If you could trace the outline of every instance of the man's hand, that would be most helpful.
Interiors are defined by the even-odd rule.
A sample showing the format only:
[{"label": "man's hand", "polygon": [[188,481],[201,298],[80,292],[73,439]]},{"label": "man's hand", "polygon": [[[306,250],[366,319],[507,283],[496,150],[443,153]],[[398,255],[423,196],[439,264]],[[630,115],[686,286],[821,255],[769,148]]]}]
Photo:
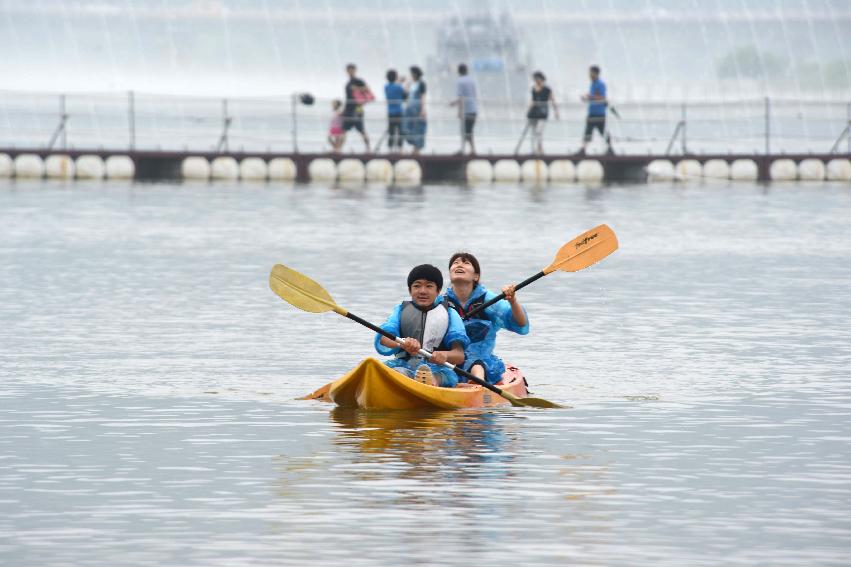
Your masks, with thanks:
[{"label": "man's hand", "polygon": [[413,338],[404,338],[400,347],[411,355],[417,355],[421,347],[420,342]]},{"label": "man's hand", "polygon": [[447,360],[447,353],[444,351],[434,351],[430,360],[430,362],[434,364],[443,365]]}]

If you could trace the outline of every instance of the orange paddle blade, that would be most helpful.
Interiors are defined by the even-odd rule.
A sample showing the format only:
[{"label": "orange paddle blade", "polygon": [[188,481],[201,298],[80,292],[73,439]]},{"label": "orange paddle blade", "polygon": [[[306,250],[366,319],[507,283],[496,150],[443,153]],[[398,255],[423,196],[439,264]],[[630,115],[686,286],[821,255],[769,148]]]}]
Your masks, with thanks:
[{"label": "orange paddle blade", "polygon": [[608,225],[602,224],[580,235],[563,246],[557,253],[555,258],[551,264],[542,270],[547,275],[556,270],[571,272],[579,271],[596,263],[608,256],[618,248],[618,243],[616,235]]}]

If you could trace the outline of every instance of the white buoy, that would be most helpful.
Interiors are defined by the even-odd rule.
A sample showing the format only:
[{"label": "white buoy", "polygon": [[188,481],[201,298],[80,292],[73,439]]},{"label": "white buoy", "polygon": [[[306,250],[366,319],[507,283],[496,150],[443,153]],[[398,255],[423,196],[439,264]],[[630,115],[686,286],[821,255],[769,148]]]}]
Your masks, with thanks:
[{"label": "white buoy", "polygon": [[366,170],[362,160],[352,158],[348,158],[340,161],[337,165],[337,176],[340,181],[347,182],[364,182],[366,175]]},{"label": "white buoy", "polygon": [[793,181],[797,179],[798,173],[797,166],[793,160],[786,158],[774,160],[771,164],[769,170],[769,176],[772,181]]},{"label": "white buoy", "polygon": [[831,181],[851,181],[851,160],[847,159],[831,159],[827,165],[827,179]]},{"label": "white buoy", "polygon": [[419,183],[422,178],[422,170],[420,165],[417,161],[410,159],[401,159],[394,164],[394,178],[397,183]]},{"label": "white buoy", "polygon": [[129,156],[123,155],[114,155],[107,158],[105,162],[106,176],[109,179],[133,179],[135,175],[135,164]]},{"label": "white buoy", "polygon": [[648,177],[648,181],[672,181],[675,177],[675,171],[673,163],[671,161],[663,159],[657,159],[652,161],[646,166],[646,170]]},{"label": "white buoy", "polygon": [[813,158],[809,158],[801,161],[798,165],[798,177],[803,181],[821,181],[825,179],[826,173],[825,165],[821,160]]},{"label": "white buoy", "polygon": [[498,182],[518,182],[521,178],[521,169],[519,164],[516,160],[510,159],[500,159],[493,165],[494,180]]},{"label": "white buoy", "polygon": [[368,161],[366,165],[366,179],[371,182],[389,183],[393,181],[393,165],[389,160],[381,158],[376,158]]},{"label": "white buoy", "polygon": [[268,176],[268,168],[266,162],[262,158],[254,157],[249,157],[243,159],[239,164],[239,173],[240,179],[250,181],[265,181]]},{"label": "white buoy", "polygon": [[97,155],[82,155],[76,159],[76,177],[79,179],[91,179],[100,180],[105,177],[105,164],[103,158]]},{"label": "white buoy", "polygon": [[577,179],[581,182],[601,182],[604,178],[604,169],[601,163],[596,160],[583,160],[578,163],[576,170],[577,174]]},{"label": "white buoy", "polygon": [[7,178],[11,177],[14,173],[14,162],[8,154],[0,153],[0,178]]},{"label": "white buoy", "polygon": [[568,160],[555,160],[550,163],[548,168],[549,178],[551,182],[572,182],[576,180],[576,167],[572,161]]},{"label": "white buoy", "polygon": [[47,157],[44,162],[44,166],[46,177],[53,179],[73,179],[75,175],[75,162],[69,155],[55,154]]},{"label": "white buoy", "polygon": [[294,161],[289,158],[274,158],[268,162],[268,175],[271,180],[280,180],[291,181],[297,179],[297,167]]},{"label": "white buoy", "polygon": [[207,180],[210,178],[211,168],[209,161],[203,157],[197,156],[191,156],[184,159],[181,164],[181,175],[183,179],[198,180]]},{"label": "white buoy", "polygon": [[699,180],[703,174],[703,168],[700,162],[694,159],[686,159],[678,162],[675,169],[676,179],[683,181],[690,181]]},{"label": "white buoy", "polygon": [[742,181],[754,181],[758,179],[758,167],[755,161],[750,159],[736,159],[732,164],[730,168],[730,175],[733,180]]},{"label": "white buoy", "polygon": [[215,158],[214,158],[211,164],[211,175],[212,179],[221,180],[237,180],[239,177],[239,165],[235,158],[228,156],[220,156]]},{"label": "white buoy", "polygon": [[727,161],[720,159],[710,159],[703,164],[703,177],[707,179],[723,179],[725,180],[730,178],[730,167]]},{"label": "white buoy", "polygon": [[548,165],[542,160],[533,159],[524,162],[521,167],[522,178],[524,182],[532,182],[539,183],[546,182],[548,178]]},{"label": "white buoy", "polygon": [[33,154],[20,154],[14,158],[14,164],[15,176],[19,178],[42,178],[44,175],[44,163],[40,156]]},{"label": "white buoy", "polygon": [[337,170],[335,162],[331,159],[325,158],[320,158],[311,161],[308,167],[309,178],[313,181],[332,181],[336,180],[337,174]]},{"label": "white buoy", "polygon": [[467,182],[474,183],[488,183],[494,180],[494,170],[493,166],[488,160],[480,159],[473,159],[468,162],[465,169],[466,178]]}]

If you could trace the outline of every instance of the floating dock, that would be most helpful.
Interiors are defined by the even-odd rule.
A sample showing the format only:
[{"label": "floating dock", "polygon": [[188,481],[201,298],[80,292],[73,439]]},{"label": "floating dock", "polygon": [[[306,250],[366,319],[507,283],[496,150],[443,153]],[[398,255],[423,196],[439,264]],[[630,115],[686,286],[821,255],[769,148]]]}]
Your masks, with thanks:
[{"label": "floating dock", "polygon": [[[368,180],[430,182],[498,181],[530,180],[543,181],[571,181],[640,182],[655,178],[659,180],[698,177],[761,181],[801,179],[851,181],[851,153],[754,154],[731,154],[639,155],[632,154],[578,155],[483,154],[475,155],[439,154],[299,153],[163,151],[100,149],[0,148],[0,177],[129,178],[146,181],[191,179],[287,179],[303,182],[313,180]],[[281,176],[271,172],[273,162],[286,165]],[[99,170],[96,163],[99,158],[106,165]],[[399,166],[406,166],[404,175],[400,173]],[[186,164],[201,164],[194,169]]]}]

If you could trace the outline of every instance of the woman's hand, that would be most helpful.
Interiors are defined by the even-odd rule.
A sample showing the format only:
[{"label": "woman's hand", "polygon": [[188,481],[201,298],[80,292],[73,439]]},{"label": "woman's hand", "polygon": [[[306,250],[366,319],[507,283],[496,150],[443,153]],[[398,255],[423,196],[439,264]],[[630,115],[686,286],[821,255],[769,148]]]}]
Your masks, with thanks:
[{"label": "woman's hand", "polygon": [[502,292],[505,296],[509,303],[514,304],[516,301],[516,284],[510,284],[502,287]]}]

